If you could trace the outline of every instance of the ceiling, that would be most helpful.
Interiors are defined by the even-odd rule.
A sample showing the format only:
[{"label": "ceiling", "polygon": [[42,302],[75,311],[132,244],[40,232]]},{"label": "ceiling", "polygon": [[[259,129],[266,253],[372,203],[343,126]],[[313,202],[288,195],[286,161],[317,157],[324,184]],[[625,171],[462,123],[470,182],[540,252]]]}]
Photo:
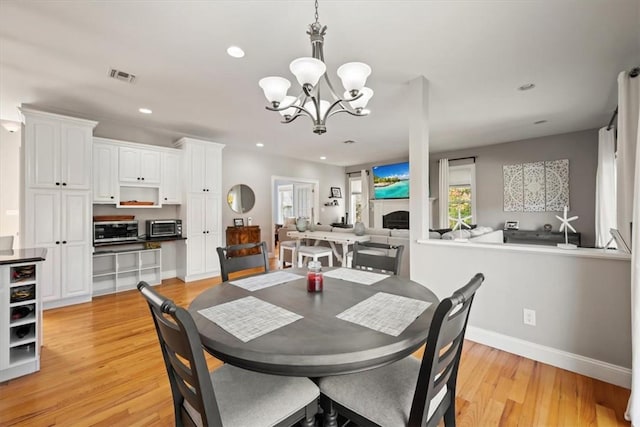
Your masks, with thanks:
[{"label": "ceiling", "polygon": [[[367,83],[376,93],[369,104],[371,116],[358,118],[343,114],[328,119],[326,135],[313,135],[310,119],[302,117],[291,124],[280,124],[279,114],[265,110],[266,101],[257,83],[262,76],[282,75],[297,85],[287,66],[293,58],[311,54],[306,26],[313,21],[313,1],[33,1],[1,0],[0,5],[0,120],[20,120],[16,106],[25,104],[100,121],[96,134],[141,142],[164,144],[185,135],[216,141],[231,146],[316,161],[345,166],[408,156],[408,82],[422,75],[430,81],[429,119],[431,152],[443,151],[600,127],[607,123],[616,104],[618,72],[640,65],[640,0],[378,1],[319,0],[320,22],[328,27],[325,43],[325,57],[333,85],[341,85],[334,71],[344,62],[363,61],[374,69]],[[137,75],[134,85],[108,78],[109,68],[116,68]],[[230,44],[244,48],[246,57],[234,60],[225,53]],[[517,87],[530,82],[537,84],[533,90],[518,92]],[[153,115],[142,115],[137,111],[141,106],[153,109]],[[128,129],[125,135],[114,135],[112,129]]]}]

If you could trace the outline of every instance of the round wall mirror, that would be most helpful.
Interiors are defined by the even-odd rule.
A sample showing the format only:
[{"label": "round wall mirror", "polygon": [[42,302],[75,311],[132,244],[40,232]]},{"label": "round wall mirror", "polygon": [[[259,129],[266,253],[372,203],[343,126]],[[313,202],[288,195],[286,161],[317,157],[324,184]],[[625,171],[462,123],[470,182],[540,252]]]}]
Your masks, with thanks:
[{"label": "round wall mirror", "polygon": [[237,213],[245,213],[250,211],[254,207],[255,201],[255,195],[253,191],[249,186],[243,184],[233,185],[229,191],[227,197],[227,203],[232,210]]}]

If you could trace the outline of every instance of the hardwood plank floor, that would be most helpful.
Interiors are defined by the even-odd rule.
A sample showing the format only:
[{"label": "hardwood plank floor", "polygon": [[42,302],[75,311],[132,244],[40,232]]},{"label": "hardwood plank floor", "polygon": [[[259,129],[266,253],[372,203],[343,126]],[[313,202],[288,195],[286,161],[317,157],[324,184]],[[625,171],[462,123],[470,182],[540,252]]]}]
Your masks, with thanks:
[{"label": "hardwood plank floor", "polygon": [[[0,384],[0,426],[173,426],[172,402],[168,382],[152,321],[147,306],[136,290],[118,294],[99,297],[88,303],[44,312],[44,341],[39,372]],[[628,390],[465,340],[458,381],[457,406],[457,423],[461,426],[627,426],[623,416],[629,394]],[[185,307],[203,290],[220,282],[219,278],[186,284],[176,279],[166,281],[155,289]],[[207,357],[211,370],[221,364],[215,358]]]}]

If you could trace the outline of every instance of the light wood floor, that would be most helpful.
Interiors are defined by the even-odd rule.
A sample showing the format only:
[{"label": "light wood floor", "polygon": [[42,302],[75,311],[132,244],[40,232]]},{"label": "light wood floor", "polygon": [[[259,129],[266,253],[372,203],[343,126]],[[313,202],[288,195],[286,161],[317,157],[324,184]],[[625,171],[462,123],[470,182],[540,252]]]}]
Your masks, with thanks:
[{"label": "light wood floor", "polygon": [[[0,384],[0,426],[173,426],[172,402],[168,382],[152,321],[147,306],[136,290],[97,298],[89,303],[44,312],[44,339],[40,372]],[[458,382],[457,403],[457,422],[459,426],[599,426],[630,425],[622,419],[629,394],[628,390],[471,342],[465,341]],[[156,288],[184,307],[203,290],[218,283],[218,279],[185,284],[173,278]],[[210,369],[219,366],[221,362],[209,357]]]}]

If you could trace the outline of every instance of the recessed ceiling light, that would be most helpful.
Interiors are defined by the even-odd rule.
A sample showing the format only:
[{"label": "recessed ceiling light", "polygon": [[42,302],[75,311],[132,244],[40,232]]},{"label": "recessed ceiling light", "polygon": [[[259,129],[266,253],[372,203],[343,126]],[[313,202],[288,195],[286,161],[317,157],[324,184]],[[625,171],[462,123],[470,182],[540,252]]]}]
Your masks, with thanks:
[{"label": "recessed ceiling light", "polygon": [[145,114],[152,114],[152,110],[147,108],[139,108],[138,112]]},{"label": "recessed ceiling light", "polygon": [[322,160],[326,160],[326,156],[321,156],[320,159]]},{"label": "recessed ceiling light", "polygon": [[518,87],[518,90],[523,91],[530,90],[536,87],[537,86],[533,83],[526,83],[528,84],[524,84]]},{"label": "recessed ceiling light", "polygon": [[245,53],[240,47],[236,46],[230,46],[227,50],[228,55],[235,58],[240,58],[244,57]]},{"label": "recessed ceiling light", "polygon": [[535,121],[534,124],[542,124],[547,122],[547,120],[537,120],[539,121]]},{"label": "recessed ceiling light", "polygon": [[257,145],[255,146],[260,147],[264,147],[264,144],[259,142],[255,144]]}]

